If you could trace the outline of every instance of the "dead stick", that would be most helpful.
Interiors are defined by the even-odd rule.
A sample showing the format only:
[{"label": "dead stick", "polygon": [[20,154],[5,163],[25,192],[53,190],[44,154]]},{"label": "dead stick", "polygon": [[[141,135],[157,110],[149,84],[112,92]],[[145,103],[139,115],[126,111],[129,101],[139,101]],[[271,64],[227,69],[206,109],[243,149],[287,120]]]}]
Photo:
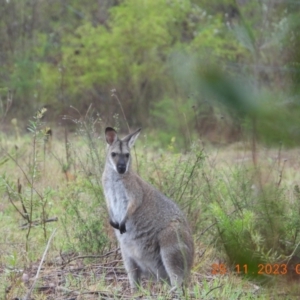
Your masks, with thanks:
[{"label": "dead stick", "polygon": [[50,243],[56,232],[56,230],[55,228],[51,235],[49,239],[44,252],[40,263],[38,269],[33,283],[31,287],[28,292],[24,298],[24,300],[30,299],[29,298],[33,290],[38,278],[41,268],[45,258],[50,245]]}]

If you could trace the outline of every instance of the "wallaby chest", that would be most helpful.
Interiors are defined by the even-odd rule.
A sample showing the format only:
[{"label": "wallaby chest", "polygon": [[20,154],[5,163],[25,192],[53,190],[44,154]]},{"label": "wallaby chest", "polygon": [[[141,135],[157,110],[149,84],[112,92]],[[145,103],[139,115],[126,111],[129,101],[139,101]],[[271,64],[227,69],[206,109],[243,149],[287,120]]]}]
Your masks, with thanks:
[{"label": "wallaby chest", "polygon": [[109,173],[107,174],[104,174],[103,179],[104,192],[106,197],[106,201],[108,202],[108,205],[112,214],[115,219],[115,221],[120,222],[124,216],[125,215],[128,204],[129,198],[129,194],[125,184],[124,183],[119,177],[114,174],[109,174],[111,172],[107,172]]}]

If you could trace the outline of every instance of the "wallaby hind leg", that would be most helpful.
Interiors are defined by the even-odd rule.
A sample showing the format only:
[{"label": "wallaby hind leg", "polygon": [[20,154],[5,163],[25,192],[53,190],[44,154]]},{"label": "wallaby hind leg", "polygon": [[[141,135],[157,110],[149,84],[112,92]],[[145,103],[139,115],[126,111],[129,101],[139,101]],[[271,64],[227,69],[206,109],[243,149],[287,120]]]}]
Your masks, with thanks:
[{"label": "wallaby hind leg", "polygon": [[123,259],[126,271],[127,271],[130,285],[131,290],[132,294],[133,292],[137,291],[137,286],[138,288],[140,284],[141,274],[142,276],[142,271],[141,269],[135,261],[131,258],[123,254]]},{"label": "wallaby hind leg", "polygon": [[167,272],[169,277],[171,286],[173,291],[177,287],[183,287],[186,283],[187,277],[189,273],[190,266],[189,265],[189,259],[188,255],[190,255],[188,246],[184,242],[180,240],[178,234],[174,230],[170,230],[166,229],[163,235],[164,237],[167,233],[168,240],[161,238],[161,255],[162,261]]},{"label": "wallaby hind leg", "polygon": [[171,246],[170,247],[161,249],[161,254],[164,265],[169,277],[169,281],[172,287],[175,288],[177,287],[181,287],[184,280],[184,266],[182,256],[182,254]]}]

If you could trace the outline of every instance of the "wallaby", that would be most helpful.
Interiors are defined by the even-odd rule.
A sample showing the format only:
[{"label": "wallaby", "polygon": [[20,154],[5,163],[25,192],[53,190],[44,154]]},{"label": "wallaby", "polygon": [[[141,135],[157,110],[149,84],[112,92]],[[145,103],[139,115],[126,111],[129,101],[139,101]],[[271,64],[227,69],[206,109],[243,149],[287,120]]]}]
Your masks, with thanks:
[{"label": "wallaby", "polygon": [[115,232],[119,242],[124,263],[129,279],[132,292],[139,286],[141,277],[145,276],[167,281],[172,286],[172,290],[186,284],[193,263],[194,245],[190,228],[183,214],[175,203],[152,186],[141,179],[136,173],[131,170],[131,158],[130,151],[136,140],[141,128],[121,139],[118,138],[117,133],[112,127],[106,127],[105,134],[108,148],[102,182],[110,219],[110,225],[115,228]]}]

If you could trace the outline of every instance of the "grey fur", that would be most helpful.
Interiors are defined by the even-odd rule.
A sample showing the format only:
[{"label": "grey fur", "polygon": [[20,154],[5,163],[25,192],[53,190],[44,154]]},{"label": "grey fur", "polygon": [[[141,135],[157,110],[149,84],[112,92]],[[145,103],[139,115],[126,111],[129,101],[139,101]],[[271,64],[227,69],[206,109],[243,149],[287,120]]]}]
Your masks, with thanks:
[{"label": "grey fur", "polygon": [[160,280],[167,280],[174,288],[186,283],[193,263],[194,245],[190,228],[183,214],[175,203],[139,177],[130,167],[131,163],[130,150],[139,134],[140,129],[120,140],[113,128],[107,127],[106,132],[106,139],[108,143],[108,148],[105,167],[103,174],[102,181],[110,218],[110,224],[115,228],[115,232],[120,245],[124,264],[127,271],[131,288],[133,292],[139,284],[142,275],[154,277]]}]

